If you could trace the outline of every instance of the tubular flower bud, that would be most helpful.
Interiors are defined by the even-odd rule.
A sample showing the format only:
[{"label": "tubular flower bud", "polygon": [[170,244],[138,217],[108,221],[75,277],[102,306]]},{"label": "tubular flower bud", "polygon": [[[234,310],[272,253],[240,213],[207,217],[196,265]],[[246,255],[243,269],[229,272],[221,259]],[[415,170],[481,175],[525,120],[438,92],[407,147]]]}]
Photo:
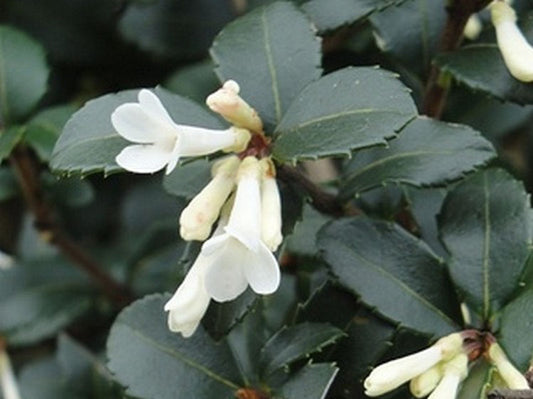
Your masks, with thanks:
[{"label": "tubular flower bud", "polygon": [[442,378],[443,374],[443,370],[442,366],[439,362],[438,364],[432,367],[421,374],[413,378],[410,382],[410,390],[413,395],[418,398],[423,398],[430,394],[435,388],[438,384]]},{"label": "tubular flower bud", "polygon": [[496,1],[491,6],[491,15],[493,24],[496,30],[497,42],[504,61],[511,75],[517,79],[524,82],[529,82],[533,81],[533,49],[527,41],[518,27],[516,23],[516,14],[512,7],[503,1]]},{"label": "tubular flower bud", "polygon": [[281,229],[282,225],[281,208],[281,200],[278,187],[275,176],[275,166],[270,158],[265,158],[260,161],[262,169],[261,200],[261,236],[262,240],[271,251],[275,251],[282,242],[282,234]]},{"label": "tubular flower bud", "polygon": [[280,281],[280,273],[277,260],[261,240],[261,215],[260,176],[261,168],[257,159],[250,156],[242,161],[237,173],[237,188],[234,202],[227,226],[224,227],[224,233],[205,242],[202,248],[202,254],[210,261],[206,271],[205,287],[210,296],[217,301],[222,302],[232,300],[242,293],[249,284],[256,293],[263,294],[270,294],[276,290]]},{"label": "tubular flower bud", "polygon": [[213,178],[207,186],[198,194],[194,198],[182,212],[180,218],[180,234],[184,240],[205,240],[209,236],[212,226],[218,217],[221,209],[234,187],[236,174],[240,162],[237,156],[230,156],[219,161],[213,166],[212,171]]},{"label": "tubular flower bud", "polygon": [[459,385],[468,373],[468,359],[467,355],[462,353],[456,356],[444,364],[443,367],[444,374],[441,380],[435,389],[431,394],[428,399],[455,399],[456,397]]},{"label": "tubular flower bud", "polygon": [[432,346],[426,349],[411,355],[387,362],[375,368],[364,381],[365,393],[368,396],[378,396],[396,388],[434,366],[439,362],[448,360],[453,357],[461,351],[463,340],[460,333],[454,333],[440,339]]},{"label": "tubular flower bud", "polygon": [[250,105],[239,96],[240,88],[238,84],[233,80],[229,80],[224,83],[222,88],[207,97],[206,103],[211,110],[218,113],[235,126],[247,129],[256,132],[263,132],[263,127],[262,122],[257,113]]},{"label": "tubular flower bud", "polygon": [[482,28],[482,23],[480,17],[476,14],[472,14],[469,18],[465,26],[464,31],[464,36],[470,40],[474,40],[478,38],[481,32]]},{"label": "tubular flower bud", "polygon": [[21,397],[19,392],[17,383],[12,368],[9,358],[7,354],[4,350],[0,349],[0,386],[2,390],[2,394],[4,399],[20,399]]},{"label": "tubular flower bud", "polygon": [[116,108],[111,117],[111,121],[118,134],[127,140],[136,144],[125,147],[116,157],[117,164],[128,171],[139,173],[154,173],[166,167],[166,174],[172,172],[181,157],[201,156],[227,149],[232,149],[236,146],[242,149],[244,141],[249,140],[251,133],[233,127],[226,130],[215,130],[185,125],[176,124],[171,118],[157,96],[148,90],[144,89],[138,93],[138,103],[125,103]]},{"label": "tubular flower bud", "polygon": [[498,343],[492,343],[489,349],[488,355],[491,363],[496,367],[498,372],[507,385],[511,389],[520,390],[529,389],[529,385],[526,378],[513,366]]}]

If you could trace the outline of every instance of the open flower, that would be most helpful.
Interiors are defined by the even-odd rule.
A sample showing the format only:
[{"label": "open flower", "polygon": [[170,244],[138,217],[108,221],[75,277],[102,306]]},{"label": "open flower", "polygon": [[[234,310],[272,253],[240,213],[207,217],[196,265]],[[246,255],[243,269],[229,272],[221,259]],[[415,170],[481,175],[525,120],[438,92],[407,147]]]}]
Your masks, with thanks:
[{"label": "open flower", "polygon": [[170,173],[175,167],[180,157],[200,156],[210,154],[220,150],[233,151],[240,151],[245,148],[250,138],[250,134],[247,130],[234,127],[224,130],[216,130],[177,124],[173,121],[157,96],[148,90],[144,89],[138,93],[138,103],[125,103],[116,108],[111,117],[112,124],[119,134],[126,139],[137,144],[125,147],[117,156],[116,161],[119,166],[129,171],[139,173],[154,173],[166,167],[166,174]]},{"label": "open flower", "polygon": [[215,163],[212,169],[213,178],[207,186],[197,195],[193,199],[182,212],[180,218],[180,234],[184,240],[204,240],[208,237],[212,227],[218,217],[222,207],[233,190],[235,183],[236,172],[241,160],[236,156],[230,156]]},{"label": "open flower", "polygon": [[261,168],[258,161],[255,157],[249,156],[242,161],[237,174],[237,190],[228,223],[224,228],[224,233],[218,236],[213,237],[204,243],[201,254],[207,258],[209,265],[206,270],[205,283],[206,290],[212,298],[220,302],[229,301],[235,298],[243,292],[249,284],[256,293],[263,294],[269,294],[275,291],[279,285],[280,279],[280,272],[276,259],[265,244],[261,240],[261,211],[260,178]]},{"label": "open flower", "polygon": [[282,225],[281,208],[281,200],[279,191],[275,176],[275,166],[270,158],[263,158],[260,162],[262,170],[261,199],[261,239],[271,251],[275,251],[282,242],[282,234],[281,229]]},{"label": "open flower", "polygon": [[527,41],[518,27],[516,23],[516,14],[512,7],[503,1],[495,1],[491,6],[491,18],[496,31],[497,40],[499,48],[505,63],[511,75],[517,79],[524,82],[529,82],[533,81],[533,49]]},{"label": "open flower", "polygon": [[433,367],[439,362],[448,360],[454,357],[462,351],[463,339],[460,333],[454,333],[440,339],[432,346],[417,353],[387,362],[373,369],[369,376],[364,380],[365,394],[368,396],[378,396],[388,392],[396,388]]}]

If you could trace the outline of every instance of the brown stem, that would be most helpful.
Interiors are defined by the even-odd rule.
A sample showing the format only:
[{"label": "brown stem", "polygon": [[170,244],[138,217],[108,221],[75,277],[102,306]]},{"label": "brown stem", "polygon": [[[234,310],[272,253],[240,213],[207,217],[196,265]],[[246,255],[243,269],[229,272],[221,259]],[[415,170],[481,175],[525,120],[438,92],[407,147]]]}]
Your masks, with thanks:
[{"label": "brown stem", "polygon": [[[277,166],[278,177],[282,180],[294,184],[305,191],[309,196],[312,204],[314,208],[323,213],[335,216],[342,216],[346,214],[345,210],[338,198],[334,195],[323,190],[309,179],[301,172],[296,168],[285,165]],[[350,214],[354,214],[361,213],[356,210],[351,210]]]},{"label": "brown stem", "polygon": [[489,392],[487,398],[490,399],[533,399],[533,390],[522,390],[500,389],[496,389]]},{"label": "brown stem", "polygon": [[[461,43],[465,26],[470,16],[474,13],[479,11],[488,5],[491,0],[452,0],[452,2],[447,8],[447,16],[446,23],[441,38],[439,51],[444,52],[448,52],[457,49]],[[443,83],[440,69],[437,65],[433,64],[431,68],[425,91],[422,107],[422,113],[437,119],[441,117],[446,101],[448,90],[448,84]]]},{"label": "brown stem", "polygon": [[43,239],[54,245],[68,258],[92,278],[106,295],[120,306],[132,301],[132,297],[128,289],[117,282],[106,273],[102,269],[90,256],[61,229],[56,220],[53,210],[44,197],[38,173],[38,166],[31,153],[25,148],[19,146],[11,154],[10,161],[16,173],[21,189],[29,210],[33,213],[35,220],[35,226]]}]

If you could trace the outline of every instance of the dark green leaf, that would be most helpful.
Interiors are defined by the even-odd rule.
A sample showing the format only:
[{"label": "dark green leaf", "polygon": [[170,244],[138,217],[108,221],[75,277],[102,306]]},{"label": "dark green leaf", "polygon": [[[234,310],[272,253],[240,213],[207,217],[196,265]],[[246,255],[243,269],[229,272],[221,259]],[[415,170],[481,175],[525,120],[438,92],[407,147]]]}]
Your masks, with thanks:
[{"label": "dark green leaf", "polygon": [[[448,72],[459,82],[473,89],[485,92],[497,98],[523,104],[533,103],[533,85],[521,82],[510,75],[496,44],[477,44],[466,46],[452,53],[447,53],[437,56],[436,61],[443,71]],[[533,42],[533,13],[529,13],[522,18],[521,28],[528,41]]]},{"label": "dark green leaf", "polygon": [[386,144],[386,140],[394,137],[397,131],[416,115],[416,109],[407,89],[397,78],[395,74],[377,68],[362,67],[343,69],[325,76],[305,88],[292,103],[276,130],[276,138],[272,154],[279,160],[295,162],[302,159],[310,159],[334,155],[350,155],[352,150],[367,147]]},{"label": "dark green leaf", "polygon": [[500,342],[506,353],[516,366],[523,371],[527,370],[533,358],[533,322],[531,316],[533,313],[533,290],[529,289],[509,304],[504,308],[501,316],[499,336]]},{"label": "dark green leaf", "polygon": [[209,60],[191,65],[180,69],[170,76],[163,85],[167,89],[175,93],[191,99],[202,105],[205,101],[207,96],[215,91],[219,88],[220,84],[217,77],[213,71],[214,67],[213,63]]},{"label": "dark green leaf", "polygon": [[11,152],[22,138],[25,130],[23,127],[14,126],[5,130],[0,130],[0,163],[9,156]]},{"label": "dark green leaf", "polygon": [[208,311],[202,320],[203,325],[212,337],[216,340],[220,340],[243,318],[252,307],[257,298],[256,294],[249,290],[247,290],[233,301],[225,303],[219,303],[212,301],[208,310]]},{"label": "dark green leaf", "polygon": [[60,398],[79,399],[85,398],[74,392],[68,387],[66,379],[62,374],[61,367],[55,358],[48,357],[26,365],[21,371],[19,381],[21,394],[24,399],[56,399]]},{"label": "dark green leaf", "polygon": [[437,50],[446,18],[446,11],[444,6],[440,1],[428,0],[409,0],[396,7],[390,7],[378,13],[374,13],[369,19],[374,27],[378,45],[384,52],[389,53],[412,71],[420,75],[425,75],[429,69],[431,61]]},{"label": "dark green leaf", "polygon": [[443,242],[451,256],[449,264],[451,275],[457,287],[463,292],[467,303],[486,321],[504,305],[518,285],[523,268],[529,254],[528,247],[530,242],[529,231],[529,200],[522,184],[514,179],[505,170],[493,169],[478,173],[461,183],[446,197],[439,220],[440,231]]},{"label": "dark green leaf", "polygon": [[310,0],[302,5],[302,8],[321,32],[335,29],[347,24],[350,24],[364,18],[373,12],[378,11],[390,6],[400,4],[406,0]]},{"label": "dark green leaf", "polygon": [[226,342],[215,344],[200,326],[191,338],[185,339],[178,334],[169,332],[163,306],[170,296],[153,295],[137,301],[122,311],[114,323],[107,342],[109,367],[120,383],[127,387],[127,394],[138,397],[156,399],[204,398],[209,399],[232,398],[239,385],[239,374],[230,351]]},{"label": "dark green leaf", "polygon": [[464,381],[458,393],[457,399],[486,399],[489,385],[492,378],[493,369],[487,362],[480,358],[468,372],[468,376]]},{"label": "dark green leaf", "polygon": [[458,327],[455,321],[459,319],[459,308],[453,287],[440,260],[424,243],[410,235],[395,224],[362,217],[339,220],[328,225],[320,231],[318,238],[318,246],[323,252],[324,259],[331,265],[333,271],[339,278],[339,283],[355,294],[360,295],[362,300],[371,306],[376,307],[379,312],[388,318],[415,330],[440,336],[453,331]]},{"label": "dark green leaf", "polygon": [[24,137],[25,141],[34,149],[38,156],[43,161],[49,161],[51,157],[53,148],[67,121],[77,109],[72,105],[62,105],[49,108],[39,113],[29,121]]},{"label": "dark green leaf", "polygon": [[11,27],[0,25],[0,125],[8,126],[14,122],[19,121],[31,111],[47,90],[48,71],[44,51],[40,45],[24,33]]},{"label": "dark green leaf", "polygon": [[[50,166],[56,172],[70,174],[79,174],[84,175],[95,172],[102,171],[106,174],[122,170],[115,162],[115,158],[123,148],[129,144],[126,140],[119,136],[111,124],[110,115],[118,106],[124,103],[137,101],[137,90],[129,90],[113,94],[109,94],[90,101],[70,118],[54,148]],[[198,105],[186,99],[160,88],[156,88],[155,92],[173,119],[177,123],[193,125],[211,128],[221,128],[220,120]]]},{"label": "dark green leaf", "polygon": [[342,189],[342,197],[347,198],[367,190],[388,183],[402,183],[416,186],[443,185],[484,164],[496,155],[491,144],[478,133],[467,126],[451,124],[420,117],[409,123],[400,133],[399,137],[391,141],[388,148],[377,148],[359,152],[354,159],[348,164],[345,179]]},{"label": "dark green leaf", "polygon": [[308,364],[301,369],[284,384],[280,389],[280,393],[283,399],[324,399],[338,371],[334,363],[322,363],[320,364]]},{"label": "dark green leaf", "polygon": [[92,186],[88,181],[77,178],[71,178],[59,179],[49,174],[42,174],[41,179],[44,187],[50,197],[50,200],[59,205],[64,205],[75,208],[87,205],[94,199],[94,190]]},{"label": "dark green leaf", "polygon": [[314,28],[308,19],[289,2],[277,2],[270,5],[259,8],[240,18],[225,27],[216,38],[211,49],[211,54],[216,65],[216,72],[222,81],[232,79],[238,82],[241,87],[241,96],[255,108],[269,130],[278,123],[294,98],[303,87],[321,75],[321,64],[320,41],[315,35]]},{"label": "dark green leaf", "polygon": [[300,255],[313,256],[317,253],[316,242],[316,234],[323,225],[331,219],[328,217],[320,213],[307,204],[304,208],[301,222],[297,222],[295,226],[292,234],[287,237],[286,242],[286,248],[290,253]]},{"label": "dark green leaf", "polygon": [[163,186],[169,194],[186,199],[191,199],[203,189],[209,182],[211,178],[211,171],[212,163],[204,159],[179,165],[175,168],[171,174],[165,176],[163,180]]},{"label": "dark green leaf", "polygon": [[119,26],[120,31],[126,39],[138,45],[140,48],[163,57],[188,58],[201,56],[205,53],[217,32],[232,19],[233,15],[230,2],[225,1],[219,2],[213,2],[209,0],[197,0],[193,1],[181,0],[159,0],[147,3],[130,3],[120,21]]},{"label": "dark green leaf", "polygon": [[261,351],[261,356],[259,361],[264,375],[267,376],[277,370],[297,360],[305,357],[314,352],[319,351],[326,346],[333,343],[345,334],[341,330],[328,324],[318,323],[303,323],[290,327],[283,328],[268,340]]}]

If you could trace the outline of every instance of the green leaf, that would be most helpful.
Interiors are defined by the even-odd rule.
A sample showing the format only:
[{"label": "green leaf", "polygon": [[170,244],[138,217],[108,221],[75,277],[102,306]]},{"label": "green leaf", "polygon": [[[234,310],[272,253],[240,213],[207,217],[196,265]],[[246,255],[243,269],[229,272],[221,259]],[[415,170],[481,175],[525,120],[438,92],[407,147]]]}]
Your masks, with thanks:
[{"label": "green leaf", "polygon": [[313,256],[317,254],[316,241],[316,235],[320,228],[327,222],[332,219],[320,213],[309,205],[305,205],[304,207],[301,221],[296,223],[292,234],[286,238],[286,250],[292,254],[308,256]]},{"label": "green leaf", "polygon": [[389,183],[402,183],[415,186],[444,185],[463,176],[467,172],[485,164],[496,155],[491,144],[477,132],[467,126],[450,124],[430,119],[419,117],[408,124],[401,132],[398,138],[391,141],[388,148],[377,148],[359,152],[355,158],[349,164],[346,171],[341,194],[345,199],[375,187]]},{"label": "green leaf", "polygon": [[[485,92],[496,98],[521,104],[533,103],[533,89],[532,85],[520,81],[511,76],[505,65],[497,44],[476,44],[463,47],[451,53],[442,54],[436,57],[435,61],[443,71],[450,73],[455,80],[473,89]],[[531,42],[533,41],[533,14],[529,14],[523,21],[522,30],[527,39]]]},{"label": "green leaf", "polygon": [[390,6],[400,4],[406,0],[312,0],[302,4],[302,9],[310,18],[315,24],[320,32],[336,29],[344,25],[351,24],[364,18],[374,12],[382,10]]},{"label": "green leaf", "polygon": [[221,81],[232,79],[238,82],[241,88],[241,95],[258,113],[269,130],[279,122],[294,98],[303,87],[321,75],[321,63],[320,40],[315,35],[313,24],[289,2],[277,2],[270,5],[256,9],[226,26],[216,38],[211,49],[211,54],[216,66],[215,70]]},{"label": "green leaf", "polygon": [[42,184],[50,198],[51,201],[58,205],[63,205],[74,208],[88,205],[94,198],[95,193],[93,187],[88,181],[75,178],[58,179],[50,174],[46,173],[41,176]]},{"label": "green leaf", "polygon": [[416,115],[416,109],[407,89],[393,73],[373,67],[349,67],[325,76],[307,86],[292,103],[284,117],[276,129],[276,137],[273,149],[273,155],[277,160],[295,162],[302,159],[308,159],[336,155],[350,155],[352,150],[378,145],[385,145],[387,139],[395,137],[397,131]]},{"label": "green leaf", "polygon": [[485,321],[489,321],[492,315],[502,307],[517,288],[523,268],[529,253],[528,247],[530,243],[529,230],[529,200],[523,185],[503,170],[492,169],[478,173],[461,183],[446,197],[439,220],[441,237],[450,255],[449,268],[455,284],[465,296],[466,301]]},{"label": "green leaf", "polygon": [[163,180],[163,187],[169,194],[189,200],[195,196],[208,184],[211,179],[211,172],[212,162],[205,159],[201,159],[193,162],[182,164],[173,170],[171,174],[165,176]]},{"label": "green leaf", "polygon": [[121,33],[127,40],[136,44],[142,49],[163,57],[184,58],[190,58],[204,55],[214,37],[221,28],[233,18],[233,11],[230,2],[213,2],[209,0],[197,0],[193,1],[181,0],[159,0],[147,3],[138,2],[129,4],[119,23],[119,29]]},{"label": "green leaf", "polygon": [[529,289],[509,304],[503,309],[500,321],[499,341],[506,353],[512,361],[521,371],[525,372],[533,359],[533,334],[530,333],[533,331],[533,321],[530,316],[533,312],[533,290]]},{"label": "green leaf", "polygon": [[299,359],[306,357],[311,353],[319,351],[324,347],[333,343],[345,334],[341,330],[328,324],[318,323],[303,323],[289,327],[285,327],[280,330],[268,340],[262,349],[259,361],[263,375],[267,376],[279,369]]},{"label": "green leaf", "polygon": [[232,301],[224,303],[219,303],[212,301],[208,310],[202,321],[204,327],[215,340],[219,340],[223,338],[244,317],[253,306],[258,296],[250,290],[248,290]]},{"label": "green leaf", "polygon": [[0,125],[9,126],[14,122],[19,121],[30,112],[45,93],[47,88],[47,81],[49,72],[44,52],[40,44],[22,32],[9,26],[0,25]]},{"label": "green leaf", "polygon": [[128,388],[126,393],[135,397],[158,399],[204,398],[208,399],[231,398],[239,387],[239,374],[230,351],[226,342],[214,343],[200,326],[191,338],[185,339],[179,335],[168,330],[166,316],[163,307],[169,296],[153,295],[135,302],[120,313],[111,330],[107,344],[107,355],[109,359],[109,367],[119,382]]},{"label": "green leaf", "polygon": [[215,65],[209,60],[190,65],[179,69],[168,78],[163,85],[167,89],[175,93],[191,99],[202,105],[205,101],[207,96],[215,91],[219,88],[220,84],[216,75],[213,70]]},{"label": "green leaf", "polygon": [[487,399],[487,393],[493,374],[493,368],[483,359],[479,359],[470,369],[467,377],[464,381],[458,393],[457,399]]},{"label": "green leaf", "polygon": [[455,321],[459,319],[459,308],[456,296],[446,271],[439,258],[422,242],[409,234],[395,224],[362,217],[339,220],[329,224],[318,235],[318,246],[322,250],[325,261],[330,264],[333,272],[339,279],[339,283],[356,295],[360,295],[362,300],[379,311],[384,316],[416,331],[441,336],[456,330],[458,326]]},{"label": "green leaf", "polygon": [[93,304],[94,292],[88,284],[87,278],[69,264],[57,257],[42,256],[37,260],[18,263],[6,270],[0,270],[0,334],[6,338],[9,344],[19,346],[28,345],[53,336],[89,310]]},{"label": "green leaf", "polygon": [[283,399],[324,399],[338,371],[334,363],[321,363],[319,364],[308,364],[301,369],[284,384],[280,389],[280,393]]},{"label": "green leaf", "polygon": [[[126,140],[119,136],[111,124],[110,115],[118,106],[124,103],[137,101],[137,90],[128,90],[119,93],[106,95],[90,101],[70,118],[55,146],[50,165],[53,170],[58,173],[86,175],[92,173],[102,171],[106,174],[123,170],[115,163],[115,158],[123,148],[130,144]],[[216,117],[198,105],[186,99],[160,88],[156,88],[155,92],[173,119],[176,123],[194,125],[209,128],[221,128],[221,123]]]},{"label": "green leaf", "polygon": [[21,140],[25,131],[24,127],[14,126],[4,131],[0,129],[0,162],[7,158],[15,147]]},{"label": "green leaf", "polygon": [[25,365],[21,372],[19,379],[19,385],[22,397],[25,399],[55,399],[59,398],[80,399],[84,399],[84,397],[72,392],[64,377],[60,366],[56,359],[52,357],[47,357]]},{"label": "green leaf", "polygon": [[439,44],[446,18],[446,10],[441,2],[430,0],[408,0],[395,7],[390,7],[378,13],[371,15],[370,20],[374,28],[377,43],[381,50],[390,54],[410,70],[420,75],[426,75]]},{"label": "green leaf", "polygon": [[76,110],[75,106],[68,104],[51,107],[39,113],[29,121],[24,135],[24,139],[35,151],[41,161],[49,162],[54,146],[61,133],[63,128],[67,121]]}]

